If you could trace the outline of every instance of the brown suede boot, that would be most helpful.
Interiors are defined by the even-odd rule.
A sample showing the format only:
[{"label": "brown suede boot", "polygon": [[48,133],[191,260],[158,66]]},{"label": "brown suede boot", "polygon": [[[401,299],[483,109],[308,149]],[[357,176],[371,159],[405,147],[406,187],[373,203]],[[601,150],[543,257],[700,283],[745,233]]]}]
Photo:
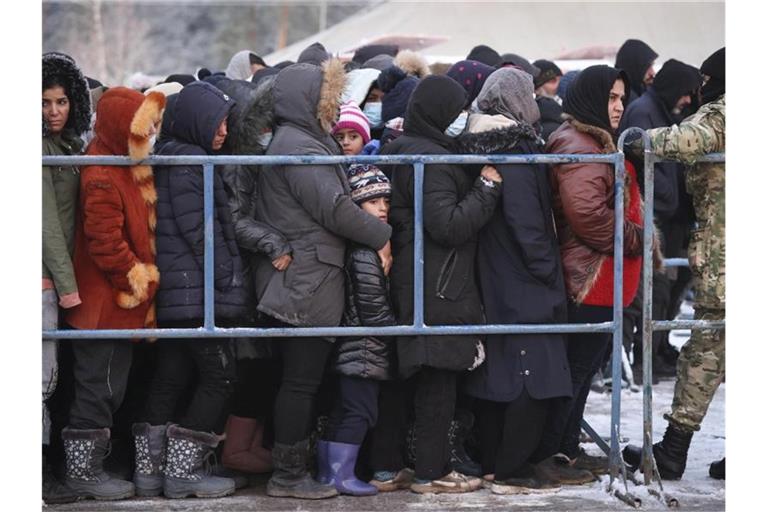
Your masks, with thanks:
[{"label": "brown suede boot", "polygon": [[222,465],[228,468],[251,473],[267,473],[272,471],[272,460],[271,451],[262,446],[264,426],[258,419],[241,417],[230,415],[227,420],[226,429],[226,439],[224,443],[222,454]]}]

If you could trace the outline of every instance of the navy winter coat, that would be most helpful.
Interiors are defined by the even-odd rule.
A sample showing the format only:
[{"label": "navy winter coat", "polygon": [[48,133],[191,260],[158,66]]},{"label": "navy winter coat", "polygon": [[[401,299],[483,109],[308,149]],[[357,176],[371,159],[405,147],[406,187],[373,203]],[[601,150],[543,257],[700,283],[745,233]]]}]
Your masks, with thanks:
[{"label": "navy winter coat", "polygon": [[[157,264],[161,278],[156,300],[158,322],[202,321],[204,314],[204,227],[203,166],[178,165],[174,166],[156,166],[154,170],[157,195]],[[234,101],[212,85],[197,81],[182,89],[165,113],[162,136],[156,147],[156,155],[204,155],[213,153],[212,144],[217,128],[234,105]],[[247,295],[243,279],[243,269],[235,238],[233,222],[223,181],[219,173],[214,172],[214,264],[215,310],[216,318],[233,320],[243,316],[248,312]]]},{"label": "navy winter coat", "polygon": [[[564,279],[553,219],[547,166],[538,164],[522,165],[496,165],[497,170],[502,176],[501,199],[491,218],[479,235],[477,266],[486,319],[489,324],[567,323],[567,306]],[[562,334],[529,334],[525,335],[489,335],[486,340],[486,362],[468,375],[465,381],[465,390],[469,395],[490,401],[509,402],[517,398],[524,387],[533,398],[540,399],[571,396],[571,381],[566,352],[566,336]],[[543,152],[535,143],[536,138],[531,127],[523,125],[513,125],[506,128],[462,135],[459,140],[462,152],[477,154],[534,154]]]}]

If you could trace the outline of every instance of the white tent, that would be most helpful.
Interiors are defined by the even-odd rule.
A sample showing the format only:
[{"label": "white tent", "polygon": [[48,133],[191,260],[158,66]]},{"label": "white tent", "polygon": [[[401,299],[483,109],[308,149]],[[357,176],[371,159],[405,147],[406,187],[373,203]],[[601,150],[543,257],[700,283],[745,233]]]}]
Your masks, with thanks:
[{"label": "white tent", "polygon": [[349,54],[359,47],[374,42],[401,42],[401,48],[412,48],[429,57],[430,61],[454,62],[464,58],[475,44],[486,44],[501,53],[515,53],[532,60],[543,58],[560,61],[566,54],[592,47],[608,47],[604,55],[609,55],[628,38],[641,39],[650,45],[659,55],[657,66],[672,57],[698,67],[707,56],[725,44],[725,7],[724,2],[508,2],[417,2],[385,1],[359,13],[328,29],[266,56],[265,60],[271,65],[286,60],[296,60],[303,49],[317,40],[334,54]]}]

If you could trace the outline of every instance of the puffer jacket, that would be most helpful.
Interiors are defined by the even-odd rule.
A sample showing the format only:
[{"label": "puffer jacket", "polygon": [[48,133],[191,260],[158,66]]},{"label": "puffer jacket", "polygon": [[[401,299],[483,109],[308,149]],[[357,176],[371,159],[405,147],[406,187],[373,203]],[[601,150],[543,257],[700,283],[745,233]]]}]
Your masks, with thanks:
[{"label": "puffer jacket", "polygon": [[[378,327],[396,325],[394,314],[390,305],[388,283],[377,253],[369,248],[353,244],[348,253],[345,266],[346,282],[345,309],[342,324],[346,326],[357,326]],[[395,352],[391,349],[392,339],[384,337],[367,336],[359,338],[342,338],[337,341],[336,355],[334,361],[334,370],[343,375],[380,380],[390,379],[395,367],[390,360]]]},{"label": "puffer jacket", "polygon": [[[613,165],[601,163],[570,163],[553,165],[550,176],[552,188],[553,209],[563,265],[567,294],[570,300],[578,304],[584,303],[601,275],[610,264],[612,270],[614,247],[614,184],[615,182]],[[624,235],[625,277],[623,289],[623,301],[625,308],[635,296],[639,282],[639,265],[643,242],[642,214],[633,222],[628,214],[632,208],[642,212],[642,204],[636,179],[627,173],[624,202],[625,216],[623,231]],[[610,134],[603,129],[582,123],[570,116],[564,115],[567,121],[550,136],[545,151],[554,154],[607,154],[617,152]],[[601,300],[601,305],[586,301],[595,305],[612,306],[612,300]],[[612,278],[607,294],[612,297]],[[628,275],[636,273],[638,278],[627,279]],[[600,293],[603,298],[607,295]]]},{"label": "puffer jacket", "polygon": [[[266,263],[257,265],[255,279],[259,310],[269,316],[287,324],[298,326],[339,326],[344,308],[344,276],[343,271],[347,239],[377,250],[381,249],[390,238],[391,227],[363,211],[351,201],[346,175],[341,165],[266,165],[259,171],[256,204],[256,217],[285,236],[292,248],[293,261],[283,273]],[[338,114],[339,100],[345,84],[344,67],[337,59],[331,59],[321,67],[307,63],[292,65],[280,71],[275,81],[274,100],[277,127],[266,154],[272,155],[339,155],[341,150],[329,133]]]},{"label": "puffer jacket", "polygon": [[[162,277],[157,295],[158,322],[202,321],[204,314],[204,220],[203,171],[202,166],[184,165],[168,166],[155,166],[155,179],[158,199],[157,208],[157,264]],[[157,155],[205,155],[213,152],[211,145],[219,124],[232,108],[234,101],[209,84],[198,82],[184,87],[170,109],[166,109],[166,116],[172,116],[171,123],[164,119],[164,130],[156,150]],[[235,238],[234,226],[222,177],[218,172],[214,172],[214,286],[215,312],[217,319],[238,319],[248,312],[247,293],[244,283],[242,265]]]}]

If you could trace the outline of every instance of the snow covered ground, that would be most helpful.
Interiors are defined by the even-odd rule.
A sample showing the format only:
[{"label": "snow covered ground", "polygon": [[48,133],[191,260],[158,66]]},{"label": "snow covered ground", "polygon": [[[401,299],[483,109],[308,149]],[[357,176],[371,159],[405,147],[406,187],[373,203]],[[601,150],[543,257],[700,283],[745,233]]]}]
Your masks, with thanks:
[{"label": "snow covered ground", "polygon": [[[470,494],[454,495],[420,495],[406,491],[381,494],[377,496],[361,498],[345,497],[311,502],[300,500],[268,498],[265,494],[266,477],[261,476],[254,479],[251,487],[237,492],[234,496],[215,500],[190,499],[184,500],[148,499],[136,498],[120,502],[105,502],[85,501],[67,505],[51,506],[47,510],[66,511],[165,511],[204,512],[257,511],[431,511],[444,510],[459,511],[488,510],[562,511],[621,511],[632,510],[629,506],[607,493],[608,477],[587,486],[564,486],[557,494],[518,496],[497,496],[484,489]],[[680,510],[725,511],[725,482],[708,477],[709,464],[725,455],[725,383],[717,392],[700,431],[694,435],[689,454],[686,472],[682,480],[677,482],[663,482],[665,491],[679,500]],[[626,389],[622,391],[621,416],[621,436],[633,444],[642,444],[642,393]],[[592,392],[589,397],[584,417],[598,433],[608,438],[610,423],[611,395]],[[671,405],[674,386],[674,380],[663,380],[653,388],[653,437],[656,442],[662,437],[667,424],[661,416]],[[628,482],[629,491],[642,500],[642,510],[668,510],[666,506],[647,492],[646,488]],[[679,348],[689,338],[689,331],[672,331],[671,343]],[[693,311],[690,303],[684,303],[678,319],[691,319]],[[601,454],[600,449],[593,443],[586,443],[584,448],[591,454]],[[642,475],[637,473],[638,481],[642,481]]]}]

